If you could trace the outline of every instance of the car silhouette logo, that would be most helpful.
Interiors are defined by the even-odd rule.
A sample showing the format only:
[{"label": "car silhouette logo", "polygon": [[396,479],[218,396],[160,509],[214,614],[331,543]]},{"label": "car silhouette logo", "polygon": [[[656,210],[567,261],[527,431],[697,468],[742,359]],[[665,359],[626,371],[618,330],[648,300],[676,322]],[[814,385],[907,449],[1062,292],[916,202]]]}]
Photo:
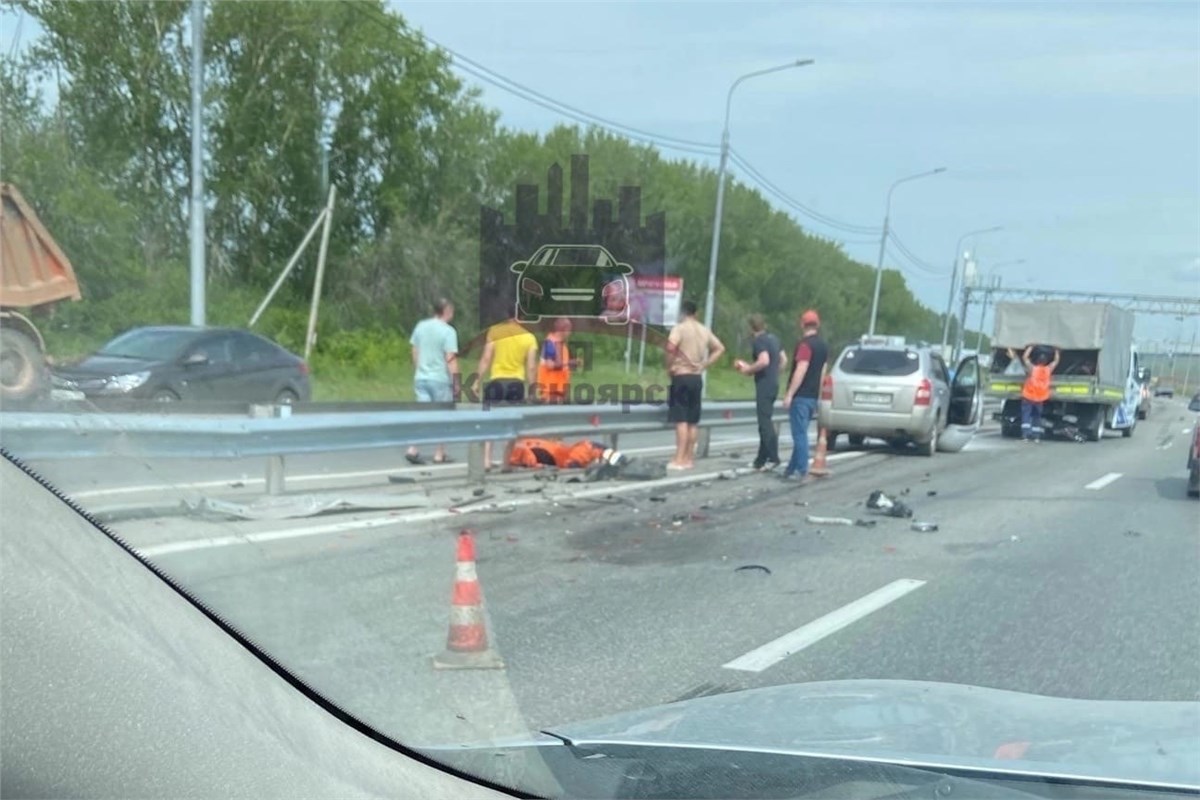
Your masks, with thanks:
[{"label": "car silhouette logo", "polygon": [[602,319],[611,324],[627,324],[630,320],[628,275],[633,272],[633,266],[617,261],[607,249],[599,245],[543,245],[529,259],[512,264],[509,270],[517,275],[515,318],[521,322],[535,323],[546,317],[592,318]]}]

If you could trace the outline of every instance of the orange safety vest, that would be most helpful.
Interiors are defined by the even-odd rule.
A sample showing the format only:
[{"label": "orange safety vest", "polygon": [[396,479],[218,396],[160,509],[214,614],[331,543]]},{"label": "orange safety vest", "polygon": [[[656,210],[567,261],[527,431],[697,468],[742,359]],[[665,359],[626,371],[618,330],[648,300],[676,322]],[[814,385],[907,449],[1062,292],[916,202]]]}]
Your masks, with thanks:
[{"label": "orange safety vest", "polygon": [[1032,366],[1031,372],[1024,383],[1022,394],[1023,398],[1032,402],[1044,402],[1050,399],[1051,393],[1051,367],[1043,365]]},{"label": "orange safety vest", "polygon": [[555,346],[559,350],[562,367],[558,368],[551,367],[544,363],[544,359],[539,361],[538,374],[538,398],[544,401],[560,401],[566,398],[570,380],[570,369],[568,365],[570,357],[569,349],[565,341],[555,341]]},{"label": "orange safety vest", "polygon": [[567,460],[570,449],[562,442],[558,440],[531,438],[522,438],[515,442],[511,452],[509,463],[514,466],[527,467],[552,466],[563,466]]}]

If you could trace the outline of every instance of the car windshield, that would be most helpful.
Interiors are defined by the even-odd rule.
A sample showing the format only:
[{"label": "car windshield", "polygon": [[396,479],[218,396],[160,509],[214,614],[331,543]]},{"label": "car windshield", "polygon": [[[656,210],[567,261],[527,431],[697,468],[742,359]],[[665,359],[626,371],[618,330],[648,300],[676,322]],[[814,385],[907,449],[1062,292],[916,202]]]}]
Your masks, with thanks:
[{"label": "car windshield", "polygon": [[186,331],[156,330],[133,330],[119,336],[106,344],[98,351],[98,355],[152,361],[166,361],[178,357],[189,343],[195,339],[195,333]]},{"label": "car windshield", "polygon": [[839,365],[842,371],[852,374],[888,376],[902,376],[915,374],[920,366],[919,356],[915,352],[908,350],[893,350],[856,348],[846,351]]},{"label": "car windshield", "polygon": [[[708,2],[11,0],[0,6],[0,450],[36,474],[24,490],[5,481],[0,528],[41,522],[9,510],[9,492],[55,492],[104,544],[188,598],[177,614],[209,613],[282,675],[279,693],[244,691],[176,624],[145,631],[146,664],[178,666],[178,704],[233,698],[273,741],[290,742],[289,696],[372,742],[456,755],[470,775],[539,796],[672,795],[670,746],[832,756],[860,769],[877,759],[1150,782],[1176,780],[1200,755],[1200,465],[1191,457],[1200,377],[1200,1]],[[44,679],[49,691],[107,678],[67,708],[113,736],[8,728],[9,688],[1,746],[56,762],[61,752],[180,782],[209,771],[204,737],[177,768],[134,735],[155,710],[120,716],[141,673],[112,674],[76,641],[109,628],[9,635],[31,619],[10,597],[72,625],[82,605],[64,590],[43,605],[10,589],[0,624],[0,677],[13,657],[74,670]],[[485,748],[548,740],[565,747],[560,792],[525,785],[535,767]],[[170,611],[88,561],[72,566],[80,585],[120,597],[120,623]],[[663,764],[566,745],[583,731],[591,741],[651,743]],[[166,783],[128,788],[128,795],[204,795]],[[745,794],[789,796],[780,785],[745,780]],[[316,768],[302,748],[280,770]],[[347,778],[345,795],[382,792]],[[850,782],[828,796],[866,794]]]}]

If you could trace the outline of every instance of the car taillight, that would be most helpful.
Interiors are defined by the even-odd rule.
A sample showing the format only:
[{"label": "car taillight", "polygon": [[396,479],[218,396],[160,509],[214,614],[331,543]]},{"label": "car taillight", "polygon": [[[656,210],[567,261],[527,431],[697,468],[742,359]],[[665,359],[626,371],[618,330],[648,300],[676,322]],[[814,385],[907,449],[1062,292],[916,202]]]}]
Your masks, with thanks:
[{"label": "car taillight", "polygon": [[833,380],[831,375],[826,375],[822,382],[820,395],[820,399],[832,401],[833,397]]},{"label": "car taillight", "polygon": [[932,385],[930,379],[924,378],[917,387],[914,404],[918,406],[927,406],[931,404],[932,398]]},{"label": "car taillight", "polygon": [[310,373],[310,369],[307,363],[302,361],[300,364],[300,373],[305,376],[308,376]]},{"label": "car taillight", "polygon": [[524,293],[540,297],[544,294],[542,286],[531,278],[523,277],[521,283],[521,288]]}]

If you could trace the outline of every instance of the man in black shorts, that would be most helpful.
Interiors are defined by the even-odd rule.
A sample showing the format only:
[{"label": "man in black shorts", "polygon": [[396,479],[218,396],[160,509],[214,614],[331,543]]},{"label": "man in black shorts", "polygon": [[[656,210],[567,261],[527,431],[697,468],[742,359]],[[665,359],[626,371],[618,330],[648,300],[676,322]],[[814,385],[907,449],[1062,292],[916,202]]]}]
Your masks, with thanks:
[{"label": "man in black shorts", "polygon": [[700,418],[704,371],[719,360],[726,348],[715,335],[696,319],[697,306],[692,300],[682,302],[683,319],[672,328],[668,338],[666,358],[667,368],[672,380],[668,400],[668,421],[676,425],[676,454],[668,464],[668,470],[685,470],[694,468],[694,455]]}]

